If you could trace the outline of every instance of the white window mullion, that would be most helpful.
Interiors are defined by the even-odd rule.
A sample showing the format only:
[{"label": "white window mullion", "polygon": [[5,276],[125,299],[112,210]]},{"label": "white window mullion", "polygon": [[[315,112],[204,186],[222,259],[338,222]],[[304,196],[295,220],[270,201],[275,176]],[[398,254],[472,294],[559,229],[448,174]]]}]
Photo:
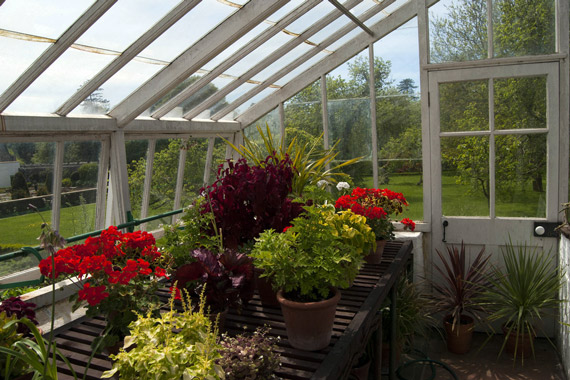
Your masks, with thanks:
[{"label": "white window mullion", "polygon": [[493,0],[487,0],[487,27],[488,49],[488,58],[493,58],[494,56],[494,43],[493,38],[494,40],[493,23]]},{"label": "white window mullion", "polygon": [[373,45],[372,42],[369,46],[369,83],[370,105],[370,125],[371,129],[372,151],[373,184],[374,188],[379,188],[378,171],[378,150],[377,137],[376,114],[376,94],[375,83],[374,60],[374,52]]},{"label": "white window mullion", "polygon": [[[173,210],[178,210],[181,206],[181,201],[183,189],[185,169],[185,165],[187,154],[187,148],[185,147],[183,141],[183,145],[180,150],[176,186],[174,202]],[[172,215],[172,223],[176,222],[178,218],[178,215]]]},{"label": "white window mullion", "polygon": [[[148,143],[147,157],[146,164],[144,185],[141,205],[141,209],[140,218],[142,219],[147,217],[148,213],[150,198],[151,187],[152,183],[153,165],[155,153],[156,139],[150,139]],[[141,224],[141,230],[146,230],[146,223]]]},{"label": "white window mullion", "polygon": [[203,178],[203,185],[204,187],[208,185],[210,181],[210,175],[212,166],[213,158],[213,152],[215,141],[215,137],[210,137],[208,143],[207,154],[206,159]]},{"label": "white window mullion", "polygon": [[491,77],[488,82],[489,83],[488,94],[489,102],[488,106],[489,110],[489,128],[490,132],[488,144],[489,144],[489,212],[490,218],[493,219],[496,217],[495,200],[495,185],[496,181],[495,176],[495,165],[496,159],[495,148],[495,144],[494,101],[494,81]]},{"label": "white window mullion", "polygon": [[52,186],[52,214],[51,221],[52,227],[56,230],[60,229],[61,196],[62,186],[63,163],[64,153],[64,141],[57,141],[55,154],[54,165],[53,181]]},{"label": "white window mullion", "polygon": [[281,146],[285,147],[286,138],[285,119],[284,103],[280,101],[278,108],[279,118],[281,137]]},{"label": "white window mullion", "polygon": [[103,229],[105,224],[105,204],[107,184],[109,175],[110,149],[110,142],[108,138],[101,141],[101,151],[99,160],[99,164],[97,186],[96,201],[95,230]]},{"label": "white window mullion", "polygon": [[[330,146],[329,141],[329,128],[328,105],[327,89],[326,78],[326,74],[322,74],[320,79],[321,91],[322,115],[323,131],[324,149],[328,150]],[[330,165],[328,162],[326,165],[326,170],[330,170]]]}]

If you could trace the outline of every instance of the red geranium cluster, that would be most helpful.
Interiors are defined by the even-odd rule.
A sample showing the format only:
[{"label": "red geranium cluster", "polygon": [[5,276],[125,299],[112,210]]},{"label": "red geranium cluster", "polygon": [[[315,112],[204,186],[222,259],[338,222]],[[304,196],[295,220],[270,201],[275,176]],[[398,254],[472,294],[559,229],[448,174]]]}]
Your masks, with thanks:
[{"label": "red geranium cluster", "polygon": [[98,237],[90,237],[82,244],[68,247],[57,252],[53,259],[56,267],[52,268],[52,257],[41,260],[39,266],[42,274],[49,277],[56,278],[63,274],[70,275],[76,275],[80,279],[86,279],[78,295],[79,300],[87,301],[90,306],[96,306],[109,296],[113,290],[119,291],[119,287],[132,285],[136,287],[137,282],[151,280],[151,275],[158,278],[167,276],[165,270],[157,265],[162,254],[156,249],[154,237],[149,233],[142,231],[123,233],[112,225]]},{"label": "red geranium cluster", "polygon": [[[374,189],[362,188],[356,187],[350,194],[339,197],[335,203],[335,207],[340,209],[349,210],[357,214],[367,217],[367,223],[373,230],[378,240],[383,239],[388,240],[393,238],[393,232],[394,228],[390,220],[391,215],[396,215],[402,213],[404,209],[408,204],[402,193],[395,192],[388,189]],[[414,223],[406,218],[406,223],[402,222],[408,226],[413,230],[412,225],[408,222]]]}]

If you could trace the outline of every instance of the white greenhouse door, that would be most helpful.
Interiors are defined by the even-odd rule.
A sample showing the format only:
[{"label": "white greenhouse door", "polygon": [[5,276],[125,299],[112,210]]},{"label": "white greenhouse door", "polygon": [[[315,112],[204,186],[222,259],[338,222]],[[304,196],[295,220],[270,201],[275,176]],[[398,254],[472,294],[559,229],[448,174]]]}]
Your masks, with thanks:
[{"label": "white greenhouse door", "polygon": [[535,229],[534,222],[556,222],[559,214],[558,192],[559,114],[558,63],[548,63],[435,71],[429,72],[431,174],[432,182],[432,247],[443,252],[447,244],[466,244],[472,258],[483,246],[494,255],[493,261],[498,262],[500,249],[510,238],[514,243],[523,242],[555,251],[557,239],[532,236]]}]

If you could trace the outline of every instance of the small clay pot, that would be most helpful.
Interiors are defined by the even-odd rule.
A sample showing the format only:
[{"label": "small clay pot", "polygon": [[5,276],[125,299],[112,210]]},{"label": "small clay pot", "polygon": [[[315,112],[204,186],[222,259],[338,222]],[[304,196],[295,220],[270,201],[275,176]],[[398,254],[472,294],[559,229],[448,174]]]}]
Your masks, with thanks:
[{"label": "small clay pot", "polygon": [[387,240],[377,240],[376,243],[376,250],[371,250],[371,252],[364,258],[367,263],[372,264],[380,264],[382,260],[382,257],[385,246],[387,242]]},{"label": "small clay pot", "polygon": [[474,321],[472,317],[465,315],[461,315],[459,323],[453,329],[453,319],[451,315],[449,315],[444,318],[444,325],[446,333],[446,338],[448,351],[457,354],[466,354],[470,349],[472,340],[474,325]]}]

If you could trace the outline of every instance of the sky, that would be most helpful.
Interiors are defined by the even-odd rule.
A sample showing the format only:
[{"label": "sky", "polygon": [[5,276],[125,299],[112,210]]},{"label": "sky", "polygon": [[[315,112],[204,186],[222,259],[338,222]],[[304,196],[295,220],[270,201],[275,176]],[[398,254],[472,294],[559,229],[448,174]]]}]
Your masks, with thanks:
[{"label": "sky", "polygon": [[[8,108],[6,112],[53,112],[69,98],[83,83],[96,74],[177,4],[179,0],[120,0],[87,31],[78,39],[77,44],[104,49],[96,53],[70,48],[60,57]],[[203,36],[213,27],[238,10],[217,0],[204,0],[143,51],[138,55],[149,59],[145,61],[134,61],[128,64],[102,86],[102,96],[109,100],[112,108]],[[6,0],[0,8],[0,29],[53,39],[57,39],[94,1],[87,0]],[[374,44],[375,55],[392,62],[392,78],[395,83],[410,77],[419,85],[419,69],[417,27],[415,19]],[[4,92],[10,85],[50,44],[11,38],[0,34],[0,93]],[[294,38],[284,33],[280,33],[243,60],[226,71],[228,75],[239,76],[272,53],[276,49],[270,42],[281,44]],[[333,10],[329,2],[324,1],[286,28],[292,32],[301,33],[317,18]],[[204,65],[203,69],[211,69],[242,47],[255,35],[270,27],[270,23],[262,23],[212,61]],[[310,45],[302,44],[276,62],[266,70],[254,75],[253,79],[263,80],[310,49]],[[303,0],[293,0],[267,19],[276,22],[285,14],[301,4]],[[225,97],[230,102],[255,86],[246,83]],[[357,15],[374,4],[373,0],[366,0],[352,10]],[[324,31],[309,38],[312,42],[319,43],[332,32]],[[213,82],[219,89],[230,83],[233,79],[219,77]],[[314,65],[327,54],[321,52],[302,67]],[[252,103],[276,90],[268,89],[247,103]],[[346,64],[335,70],[335,75],[345,75]],[[276,81],[281,86],[298,72]],[[343,24],[349,21],[343,16],[338,22]],[[329,48],[336,49],[341,45],[333,43]],[[247,0],[232,0],[243,5]],[[362,31],[354,30],[347,38]],[[239,110],[247,108],[244,104]],[[74,112],[80,112],[79,106]]]}]

